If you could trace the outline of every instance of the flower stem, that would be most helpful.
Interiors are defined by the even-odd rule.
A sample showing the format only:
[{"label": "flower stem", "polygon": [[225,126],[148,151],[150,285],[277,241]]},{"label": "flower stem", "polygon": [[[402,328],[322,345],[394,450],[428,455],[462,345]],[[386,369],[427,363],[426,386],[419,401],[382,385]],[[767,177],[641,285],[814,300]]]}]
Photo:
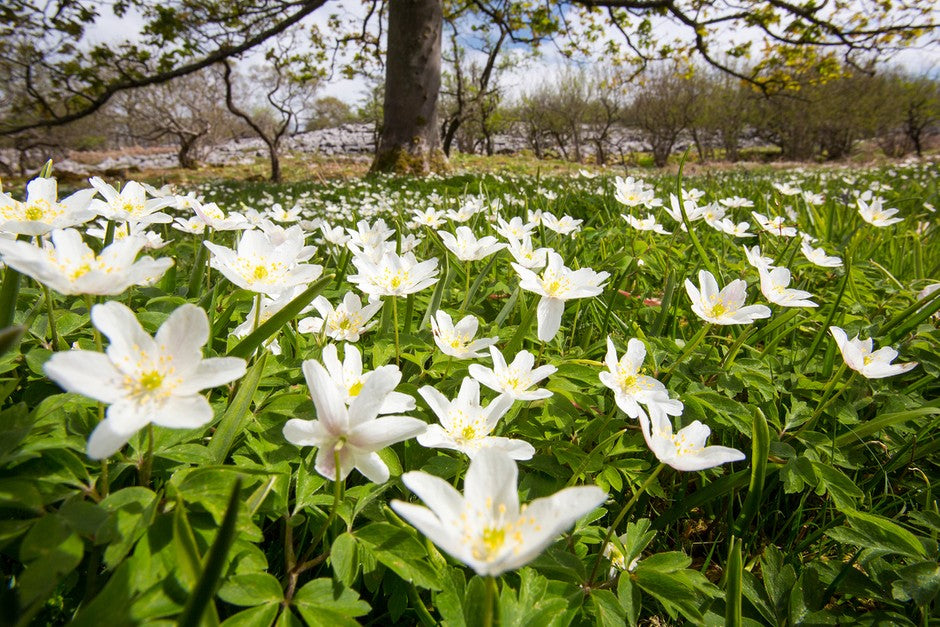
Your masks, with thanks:
[{"label": "flower stem", "polygon": [[699,330],[696,334],[686,345],[682,353],[665,372],[661,381],[665,384],[669,379],[677,366],[683,362],[702,341],[713,325],[708,323]]},{"label": "flower stem", "polygon": [[622,520],[635,504],[641,495],[644,494],[649,487],[660,473],[665,467],[666,463],[660,463],[656,468],[638,489],[634,493],[630,500],[626,503],[606,532],[604,540],[601,544],[599,553],[595,561],[590,575],[588,579],[587,588],[592,586],[602,559],[604,550],[615,530]]},{"label": "flower stem", "polygon": [[454,358],[450,356],[447,356],[447,360],[444,373],[442,377],[442,381],[446,380],[449,374],[452,365],[454,360]]},{"label": "flower stem", "polygon": [[53,301],[51,293],[49,289],[45,284],[41,284],[45,297],[47,308],[50,333],[50,343],[53,350],[59,350],[58,334],[57,334]]},{"label": "flower stem", "polygon": [[394,331],[394,339],[396,359],[396,365],[400,367],[400,349],[399,338],[398,317],[397,298],[393,296],[392,299],[393,321]]},{"label": "flower stem", "polygon": [[3,282],[0,288],[0,328],[10,327],[13,323],[20,283],[21,274],[12,268],[7,266],[4,272]]},{"label": "flower stem", "polygon": [[494,623],[494,619],[496,598],[498,590],[498,586],[496,578],[492,576],[484,577],[485,594],[483,623],[484,627],[492,627]]},{"label": "flower stem", "polygon": [[325,522],[312,541],[304,555],[298,562],[301,566],[306,562],[309,555],[319,544],[320,540],[324,537],[326,533],[336,516],[340,502],[342,501],[343,495],[344,482],[341,476],[340,452],[344,443],[341,441],[334,446],[334,463],[335,467],[334,488],[334,499],[327,518]]},{"label": "flower stem", "polygon": [[794,437],[798,436],[804,431],[813,425],[826,408],[839,397],[845,389],[848,388],[856,373],[854,371],[847,382],[840,389],[838,393],[830,397],[831,392],[847,368],[847,364],[843,363],[837,371],[832,376],[824,389],[823,393],[817,406],[812,416],[794,433]]},{"label": "flower stem", "polygon": [[148,487],[150,484],[154,443],[153,427],[152,423],[147,425],[147,438],[148,444],[146,453],[141,463],[139,477],[141,486]]},{"label": "flower stem", "polygon": [[461,312],[466,310],[468,305],[468,301],[470,296],[470,273],[472,266],[472,262],[467,262],[465,269],[465,295],[462,303],[460,309]]}]

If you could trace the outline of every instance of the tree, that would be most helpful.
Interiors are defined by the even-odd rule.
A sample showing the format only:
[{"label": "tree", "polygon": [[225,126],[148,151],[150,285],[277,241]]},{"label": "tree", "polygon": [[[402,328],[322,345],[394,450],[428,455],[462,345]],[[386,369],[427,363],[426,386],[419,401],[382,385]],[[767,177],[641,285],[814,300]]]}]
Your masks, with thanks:
[{"label": "tree", "polygon": [[[144,0],[123,0],[110,5],[90,0],[20,0],[0,12],[0,88],[22,95],[4,105],[0,133],[9,134],[68,123],[97,111],[118,92],[168,81],[242,54],[296,27],[305,29],[317,49],[364,42],[377,48],[387,31],[384,121],[374,168],[399,167],[419,173],[443,164],[436,110],[439,87],[443,0],[365,0],[366,19],[352,22],[334,37],[321,34],[307,19],[327,0],[169,0],[157,4]],[[470,22],[486,19],[508,31],[510,42],[535,46],[550,39],[567,54],[589,55],[600,51],[607,59],[642,63],[659,58],[687,58],[694,54],[723,71],[763,87],[788,81],[788,68],[817,64],[815,50],[841,50],[846,65],[865,68],[873,56],[924,37],[935,37],[933,3],[928,0],[895,3],[873,0],[844,3],[750,0],[734,4],[713,0],[561,0],[543,3],[515,0],[472,0],[462,3],[448,0],[448,13]],[[138,36],[115,42],[89,43],[106,6],[120,18],[134,12],[145,24]],[[759,62],[752,73],[741,73],[728,59],[745,57],[753,50],[788,60],[767,73]],[[663,21],[679,26],[682,34],[672,42],[657,39],[655,26]],[[760,32],[765,40],[755,45],[731,36],[740,31]],[[353,55],[353,64],[369,55]],[[342,25],[333,15],[329,26]],[[317,55],[325,63],[329,54]]]},{"label": "tree", "polygon": [[[228,110],[246,123],[251,130],[263,141],[268,150],[271,171],[270,180],[275,183],[281,180],[280,153],[282,141],[288,131],[299,126],[298,118],[312,104],[319,80],[307,65],[307,57],[290,54],[291,45],[285,45],[278,49],[272,48],[266,56],[266,63],[253,69],[250,77],[240,79],[235,76],[228,60],[222,62],[222,75],[225,86],[225,100]],[[243,105],[237,104],[234,94],[236,83],[242,100],[247,96],[255,110],[247,112]]]},{"label": "tree", "polygon": [[644,76],[624,118],[625,123],[634,125],[639,129],[652,152],[654,163],[657,167],[665,166],[674,146],[682,132],[688,129],[693,119],[694,103],[697,97],[694,80],[679,68],[658,67]]},{"label": "tree", "polygon": [[317,99],[313,104],[313,114],[305,126],[305,130],[310,131],[332,128],[354,121],[356,117],[351,108],[347,103],[333,96],[327,96]]},{"label": "tree", "polygon": [[116,113],[122,120],[124,128],[133,139],[154,142],[170,137],[175,139],[178,145],[178,161],[181,168],[195,169],[200,145],[220,140],[231,130],[226,119],[228,115],[222,103],[224,96],[224,85],[217,71],[204,70],[163,83],[120,93],[114,100]]}]

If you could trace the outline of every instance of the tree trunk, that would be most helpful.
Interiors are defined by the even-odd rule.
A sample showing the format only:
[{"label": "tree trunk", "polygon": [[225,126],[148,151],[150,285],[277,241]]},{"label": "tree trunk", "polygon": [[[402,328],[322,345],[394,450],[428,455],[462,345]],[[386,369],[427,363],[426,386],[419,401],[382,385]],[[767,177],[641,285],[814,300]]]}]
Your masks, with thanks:
[{"label": "tree trunk", "polygon": [[281,182],[282,178],[279,157],[279,147],[277,142],[269,142],[268,145],[270,165],[271,168],[270,181],[276,183]]},{"label": "tree trunk", "polygon": [[198,139],[202,135],[188,134],[178,134],[180,145],[178,155],[178,162],[181,168],[194,170],[198,168],[198,163],[193,153]]},{"label": "tree trunk", "polygon": [[437,104],[441,80],[442,0],[395,0],[389,3],[385,92],[382,133],[371,170],[422,175],[446,169],[447,161],[441,149],[439,125],[437,119]]}]

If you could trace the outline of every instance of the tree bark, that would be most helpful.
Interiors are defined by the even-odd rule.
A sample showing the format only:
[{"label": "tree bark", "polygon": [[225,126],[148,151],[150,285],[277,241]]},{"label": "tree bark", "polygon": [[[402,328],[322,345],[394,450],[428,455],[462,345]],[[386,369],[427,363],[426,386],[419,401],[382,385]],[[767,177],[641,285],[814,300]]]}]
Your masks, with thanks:
[{"label": "tree bark", "polygon": [[441,149],[440,132],[437,116],[437,104],[441,81],[441,44],[443,17],[442,0],[395,0],[389,3],[385,92],[382,133],[372,166],[373,172],[392,172],[422,175],[446,169],[448,160]]}]

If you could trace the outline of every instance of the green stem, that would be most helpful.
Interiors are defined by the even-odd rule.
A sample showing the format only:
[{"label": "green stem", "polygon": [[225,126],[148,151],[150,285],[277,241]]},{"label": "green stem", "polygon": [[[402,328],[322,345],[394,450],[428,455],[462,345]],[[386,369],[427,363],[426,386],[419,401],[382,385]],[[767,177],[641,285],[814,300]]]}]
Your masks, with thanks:
[{"label": "green stem", "polygon": [[423,627],[435,627],[438,623],[430,614],[420,596],[414,584],[411,584],[409,588],[409,596],[411,600],[413,608],[418,616],[420,622]]},{"label": "green stem", "polygon": [[54,307],[51,291],[49,289],[45,284],[41,284],[45,297],[48,315],[48,319],[50,332],[50,342],[53,350],[59,350],[58,336],[56,327]]},{"label": "green stem", "polygon": [[442,381],[446,380],[449,374],[452,365],[454,360],[453,356],[447,356],[447,361],[445,367],[444,373],[442,377]]},{"label": "green stem", "polygon": [[823,412],[850,385],[856,374],[854,370],[848,381],[838,392],[830,398],[829,396],[835,386],[847,368],[847,364],[843,363],[833,375],[824,390],[816,409],[810,419],[805,422],[794,434],[794,437],[798,436],[814,424],[819,417]]},{"label": "green stem", "polygon": [[13,324],[21,276],[19,272],[8,266],[5,270],[2,286],[0,286],[0,329],[8,327]]},{"label": "green stem", "polygon": [[472,266],[472,262],[467,262],[465,269],[465,295],[460,308],[461,312],[465,311],[468,305],[468,301],[470,296],[470,273]]},{"label": "green stem", "polygon": [[147,450],[140,466],[140,484],[144,487],[149,487],[150,484],[152,465],[154,442],[153,425],[148,423],[147,428],[147,442],[148,440]]},{"label": "green stem", "polygon": [[494,623],[496,597],[498,591],[496,578],[491,576],[484,577],[485,594],[483,623],[484,627],[492,627]]},{"label": "green stem", "polygon": [[721,366],[722,370],[727,370],[733,363],[737,353],[744,342],[754,331],[754,327],[752,325],[739,335],[726,354]]},{"label": "green stem", "polygon": [[325,535],[330,526],[336,517],[339,505],[343,497],[343,491],[344,483],[341,477],[340,451],[344,445],[344,441],[339,441],[334,447],[334,463],[335,467],[334,488],[334,500],[327,518],[323,525],[315,536],[304,555],[299,561],[300,565],[306,562],[311,552],[318,546],[320,541]]},{"label": "green stem", "polygon": [[620,511],[614,521],[608,528],[588,580],[587,587],[590,588],[593,584],[603,557],[604,548],[607,546],[615,530],[622,520],[635,504],[638,500],[646,491],[660,473],[665,467],[666,463],[660,463],[656,468],[633,495]]},{"label": "green stem", "polygon": [[102,246],[103,249],[110,245],[114,241],[115,229],[115,221],[112,219],[108,221]]},{"label": "green stem", "polygon": [[394,331],[394,339],[396,359],[396,365],[400,367],[400,349],[399,336],[398,317],[397,298],[393,296],[392,299],[393,321]]}]

